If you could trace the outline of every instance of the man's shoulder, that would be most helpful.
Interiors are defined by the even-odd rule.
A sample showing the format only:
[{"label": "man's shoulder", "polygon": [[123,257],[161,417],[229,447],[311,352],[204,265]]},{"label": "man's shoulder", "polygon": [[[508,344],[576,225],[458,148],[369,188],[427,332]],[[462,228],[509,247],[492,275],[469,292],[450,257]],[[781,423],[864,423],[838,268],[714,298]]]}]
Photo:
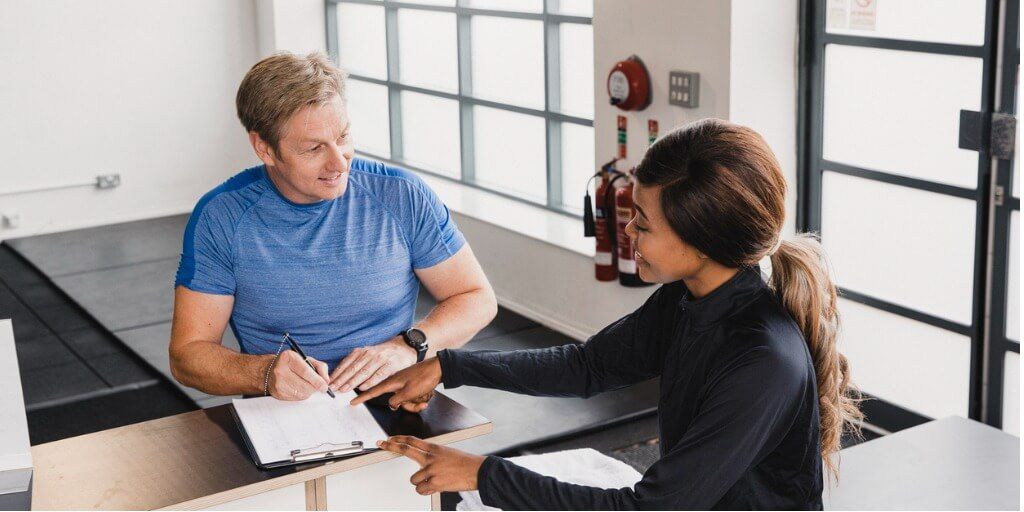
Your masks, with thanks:
[{"label": "man's shoulder", "polygon": [[258,200],[266,189],[263,183],[263,166],[256,166],[244,170],[226,180],[203,195],[197,203],[193,211],[191,221],[196,221],[203,216],[225,220],[235,221]]},{"label": "man's shoulder", "polygon": [[382,200],[388,201],[399,196],[405,197],[409,194],[418,194],[429,190],[421,178],[413,172],[383,163],[379,161],[357,157],[353,159],[351,166],[350,181],[354,182],[366,189]]}]

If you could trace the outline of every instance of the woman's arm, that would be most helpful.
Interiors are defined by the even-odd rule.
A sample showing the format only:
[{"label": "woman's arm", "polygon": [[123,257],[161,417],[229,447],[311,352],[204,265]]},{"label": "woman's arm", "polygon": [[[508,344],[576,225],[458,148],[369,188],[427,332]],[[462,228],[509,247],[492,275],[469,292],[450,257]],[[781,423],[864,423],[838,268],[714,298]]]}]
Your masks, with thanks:
[{"label": "woman's arm", "polygon": [[540,349],[509,351],[444,351],[438,354],[445,387],[449,389],[463,385],[485,387],[538,396],[568,396],[589,397],[601,392],[620,388],[660,375],[663,358],[663,349],[675,318],[678,296],[672,289],[680,285],[669,285],[659,289],[637,310],[603,329],[583,344],[570,344]]},{"label": "woman's arm", "polygon": [[[481,457],[406,436],[397,436],[379,444],[381,448],[415,459],[422,468],[409,478],[419,494],[479,489],[484,505],[509,510],[615,510],[619,509],[706,510],[716,505],[749,469],[778,446],[813,389],[805,370],[760,347],[747,351],[735,357],[711,379],[697,417],[680,440],[650,468],[633,488],[609,489],[570,484],[531,471],[498,457]],[[806,450],[818,450],[817,445],[809,441]]]},{"label": "woman's arm", "polygon": [[607,489],[570,484],[528,470],[498,457],[488,456],[478,470],[477,481],[483,504],[508,510],[574,510],[627,509],[702,510],[712,508],[750,467],[773,450],[785,435],[807,390],[800,369],[787,368],[788,363],[762,349],[747,352],[734,359],[725,370],[714,378],[698,415],[681,440],[650,468],[633,488]]},{"label": "woman's arm", "polygon": [[663,352],[676,311],[681,285],[666,285],[656,291],[641,308],[605,328],[582,345],[572,344],[541,349],[510,351],[468,351],[442,350],[437,356],[399,372],[363,393],[352,402],[357,404],[388,392],[396,393],[389,401],[394,408],[430,393],[442,381],[448,389],[464,385],[486,387],[539,396],[573,396],[588,397],[603,391],[619,388],[660,375]]}]

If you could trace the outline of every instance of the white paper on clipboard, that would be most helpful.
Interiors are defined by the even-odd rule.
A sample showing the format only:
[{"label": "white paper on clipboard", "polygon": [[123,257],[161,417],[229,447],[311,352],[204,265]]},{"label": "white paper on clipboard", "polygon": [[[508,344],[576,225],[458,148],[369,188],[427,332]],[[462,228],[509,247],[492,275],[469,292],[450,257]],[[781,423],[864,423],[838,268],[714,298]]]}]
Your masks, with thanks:
[{"label": "white paper on clipboard", "polygon": [[386,434],[374,419],[365,405],[350,406],[348,402],[356,396],[354,392],[336,393],[337,397],[333,399],[324,393],[316,393],[305,401],[285,401],[270,397],[234,399],[232,403],[261,465],[290,460],[292,450],[311,451],[328,450],[360,440],[367,449],[376,448],[376,442],[387,438]]}]

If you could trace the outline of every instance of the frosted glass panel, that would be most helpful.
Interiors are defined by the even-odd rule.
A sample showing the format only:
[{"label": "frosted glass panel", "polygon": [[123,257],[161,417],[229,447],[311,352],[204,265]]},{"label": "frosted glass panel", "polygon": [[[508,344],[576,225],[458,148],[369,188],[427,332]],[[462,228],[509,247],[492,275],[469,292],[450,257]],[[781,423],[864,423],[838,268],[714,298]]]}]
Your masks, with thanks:
[{"label": "frosted glass panel", "polygon": [[561,103],[560,110],[564,113],[592,119],[594,115],[594,63],[593,30],[591,25],[573,24],[560,24],[560,93]]},{"label": "frosted glass panel", "polygon": [[544,78],[544,55],[543,22],[535,20],[526,20],[480,16],[471,17],[473,94],[476,97],[540,109],[544,108],[545,101]]},{"label": "frosted glass panel", "polygon": [[826,159],[870,169],[971,188],[975,188],[977,180],[978,153],[958,148],[959,110],[980,110],[982,59],[836,45],[827,45],[825,54],[823,155]]},{"label": "frosted glass panel", "polygon": [[1006,337],[1019,342],[1020,314],[1020,256],[1019,210],[1011,212],[1010,223],[1009,246],[1009,256],[1006,310],[1007,322]]},{"label": "frosted glass panel", "polygon": [[[849,23],[842,23],[843,18],[836,13],[830,20],[836,19],[836,23],[828,23],[827,32],[832,33],[908,40],[950,43],[982,46],[984,42],[985,14],[985,0],[894,0],[890,1],[876,1],[875,30],[849,29]],[[854,0],[847,0],[838,4],[855,4]]]},{"label": "frosted glass panel", "polygon": [[933,418],[955,415],[966,416],[968,407],[970,354],[970,339],[964,336],[851,301],[840,298],[839,305],[843,328],[838,348],[850,361],[853,383],[863,391],[890,402]]},{"label": "frosted glass panel", "polygon": [[457,101],[406,91],[400,93],[403,116],[402,129],[404,149],[404,160],[415,166],[427,169],[454,177],[459,177],[461,173],[460,130],[459,108]]},{"label": "frosted glass panel", "polygon": [[457,5],[456,4],[456,0],[403,0],[403,2],[408,3],[428,5],[453,6]]},{"label": "frosted glass panel", "polygon": [[347,105],[352,128],[351,132],[355,145],[358,150],[390,159],[390,140],[388,94],[386,86],[350,79],[346,83],[348,100]]},{"label": "frosted glass panel", "polygon": [[387,79],[387,66],[384,10],[382,6],[343,3],[337,5],[338,41],[340,64],[348,72],[381,79]]},{"label": "frosted glass panel", "polygon": [[562,122],[561,127],[562,153],[562,204],[567,206],[575,213],[582,213],[583,199],[586,184],[589,178],[596,172],[595,161],[594,131],[592,127]]},{"label": "frosted glass panel", "polygon": [[401,83],[450,92],[458,92],[458,76],[456,22],[455,14],[451,13],[426,11],[410,9],[398,9],[399,52],[399,73]]},{"label": "frosted glass panel", "polygon": [[1006,352],[1004,362],[1004,380],[1003,395],[1002,418],[1003,430],[1019,437],[1020,407],[1019,354],[1011,352]]},{"label": "frosted glass panel", "polygon": [[839,284],[853,290],[967,325],[971,325],[975,222],[975,205],[972,201],[849,176],[826,171],[823,176],[822,219],[823,242],[833,263]]},{"label": "frosted glass panel", "polygon": [[593,0],[559,0],[558,3],[557,13],[567,15],[578,16],[593,17]]},{"label": "frosted glass panel", "polygon": [[543,0],[468,0],[468,6],[473,8],[498,10],[539,13],[543,11]]},{"label": "frosted glass panel", "polygon": [[477,182],[500,191],[541,203],[546,203],[546,135],[545,122],[543,118],[478,106],[474,110],[475,156],[475,176]]}]

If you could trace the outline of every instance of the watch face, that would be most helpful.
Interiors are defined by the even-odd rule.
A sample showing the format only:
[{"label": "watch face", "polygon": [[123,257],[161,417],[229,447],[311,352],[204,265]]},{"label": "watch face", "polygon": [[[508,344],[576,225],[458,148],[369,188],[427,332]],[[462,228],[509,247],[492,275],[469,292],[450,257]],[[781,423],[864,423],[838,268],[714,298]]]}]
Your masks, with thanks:
[{"label": "watch face", "polygon": [[409,343],[409,344],[417,347],[422,346],[426,341],[426,337],[424,332],[418,329],[410,329],[405,333],[406,339]]}]

